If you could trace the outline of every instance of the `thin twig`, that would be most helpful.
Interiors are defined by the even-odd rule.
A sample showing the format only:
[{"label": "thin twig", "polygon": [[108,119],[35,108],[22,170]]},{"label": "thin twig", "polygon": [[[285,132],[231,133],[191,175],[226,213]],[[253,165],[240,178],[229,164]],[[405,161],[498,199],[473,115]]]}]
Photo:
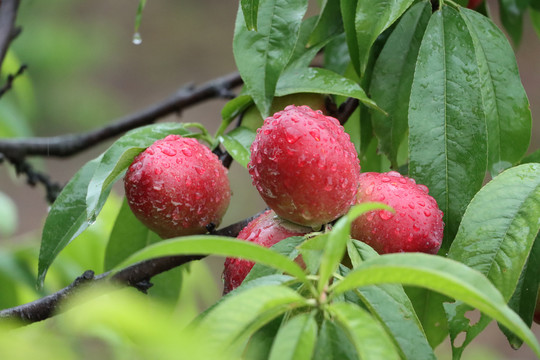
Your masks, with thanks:
[{"label": "thin twig", "polygon": [[20,0],[2,0],[0,3],[0,69],[10,44],[13,39],[16,32],[15,26],[15,20],[16,18]]},{"label": "thin twig", "polygon": [[[207,255],[175,255],[150,259],[134,264],[114,273],[108,272],[96,276],[92,270],[85,271],[82,275],[77,278],[68,286],[52,294],[29,303],[6,309],[0,311],[0,320],[18,320],[25,324],[44,320],[53,316],[58,312],[63,301],[71,297],[85,287],[90,286],[94,286],[99,283],[108,282],[120,287],[131,286],[145,293],[151,285],[150,279],[155,276],[172,269],[192,261],[203,259]],[[211,232],[212,235],[234,237],[255,217],[250,217],[221,229]]]},{"label": "thin twig", "polygon": [[46,190],[46,198],[48,203],[52,204],[56,199],[62,189],[62,185],[56,182],[51,181],[49,176],[40,172],[35,170],[32,165],[27,162],[23,160],[15,159],[8,158],[8,161],[14,165],[17,175],[24,174],[27,178],[27,184],[33,187],[37,185],[38,183],[43,185]]},{"label": "thin twig", "polygon": [[107,126],[85,133],[60,136],[16,139],[0,139],[0,152],[9,158],[23,158],[27,156],[47,156],[64,157],[71,156],[104,141],[141,126],[150,124],[167,115],[178,112],[188,107],[212,98],[224,96],[230,96],[229,90],[241,84],[242,81],[238,73],[232,73],[209,82],[197,88],[182,89],[168,99],[140,111],[117,120]]},{"label": "thin twig", "polygon": [[14,80],[19,76],[22,75],[27,68],[27,64],[23,64],[16,73],[12,74],[9,74],[6,80],[6,83],[0,89],[0,97],[2,97],[6,92],[12,88]]}]

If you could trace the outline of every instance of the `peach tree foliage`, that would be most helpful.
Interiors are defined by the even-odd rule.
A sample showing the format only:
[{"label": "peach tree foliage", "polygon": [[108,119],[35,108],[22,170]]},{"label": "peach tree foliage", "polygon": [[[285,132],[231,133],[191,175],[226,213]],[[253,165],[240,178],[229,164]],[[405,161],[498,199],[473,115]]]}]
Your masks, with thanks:
[{"label": "peach tree foliage", "polygon": [[[240,95],[222,107],[222,123],[214,136],[199,124],[162,123],[132,130],[79,170],[54,203],[45,224],[39,257],[39,285],[59,252],[93,224],[117,180],[121,179],[136,155],[157,140],[173,134],[197,138],[212,147],[223,146],[240,165],[247,166],[255,133],[252,126],[229,126],[243,112],[254,105],[263,117],[269,116],[274,97],[302,93],[326,94],[338,105],[351,97],[360,103],[344,125],[358,153],[363,171],[398,171],[427,186],[444,214],[444,241],[438,255],[411,253],[378,255],[371,247],[349,237],[352,219],[382,205],[364,204],[354,207],[329,230],[286,239],[269,249],[232,238],[208,235],[178,237],[162,241],[136,221],[125,202],[117,217],[104,255],[106,270],[117,270],[142,260],[170,254],[209,254],[248,259],[257,263],[242,285],[196,318],[184,335],[197,334],[207,339],[205,350],[234,358],[243,353],[253,358],[434,359],[433,349],[450,336],[454,358],[459,358],[467,345],[495,319],[513,347],[518,348],[525,342],[540,358],[540,345],[530,330],[539,285],[540,151],[525,157],[531,137],[531,115],[511,45],[486,13],[485,4],[476,10],[466,9],[467,1],[396,1],[362,0],[320,1],[320,13],[306,18],[307,0],[242,0],[239,5],[232,48],[244,86]],[[527,9],[538,26],[540,4],[533,0],[516,15],[503,5],[503,22],[515,43],[519,43],[522,15]],[[473,308],[482,312],[481,320],[472,326],[465,314]],[[293,261],[302,254],[306,270]],[[461,345],[454,341],[463,332],[466,339]],[[341,264],[345,254],[350,261]],[[168,287],[180,286],[170,281]],[[491,180],[485,184],[486,173]]]}]

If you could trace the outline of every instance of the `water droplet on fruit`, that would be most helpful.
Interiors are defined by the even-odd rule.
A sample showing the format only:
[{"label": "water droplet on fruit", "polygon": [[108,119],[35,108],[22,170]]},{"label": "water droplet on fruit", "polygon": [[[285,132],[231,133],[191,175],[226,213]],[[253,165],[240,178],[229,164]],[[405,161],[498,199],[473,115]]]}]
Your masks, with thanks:
[{"label": "water droplet on fruit", "polygon": [[294,127],[287,127],[285,131],[285,135],[286,141],[290,144],[292,144],[296,142],[300,137],[302,135],[300,131]]},{"label": "water droplet on fruit", "polygon": [[190,149],[184,148],[183,150],[182,148],[182,152],[185,156],[189,157],[192,156],[192,151]]},{"label": "water droplet on fruit", "polygon": [[310,131],[309,130],[309,134],[317,141],[320,141],[320,133],[319,129],[315,129],[317,128],[314,129]]},{"label": "water droplet on fruit", "polygon": [[392,213],[386,210],[383,210],[379,212],[379,216],[382,220],[386,220],[390,219],[393,215]]},{"label": "water droplet on fruit", "polygon": [[279,119],[281,117],[281,113],[279,111],[278,113],[274,113],[273,118],[275,119]]},{"label": "water droplet on fruit", "polygon": [[192,185],[192,181],[190,177],[188,176],[185,181],[185,185],[187,186],[191,186]]},{"label": "water droplet on fruit", "polygon": [[401,177],[398,181],[402,184],[406,184],[407,182],[407,180],[405,178]]},{"label": "water droplet on fruit", "polygon": [[385,200],[385,196],[381,194],[378,198],[377,202],[378,201],[384,201]]},{"label": "water droplet on fruit", "polygon": [[416,186],[422,191],[427,194],[429,193],[429,188],[428,190],[427,186],[420,184]]},{"label": "water droplet on fruit", "polygon": [[154,155],[154,150],[151,148],[147,148],[145,152],[150,155]]},{"label": "water droplet on fruit", "polygon": [[196,172],[200,175],[203,175],[205,172],[205,168],[197,166],[198,167],[195,167]]},{"label": "water droplet on fruit", "polygon": [[153,186],[153,189],[157,191],[160,191],[162,189],[162,185],[161,184],[157,184]]},{"label": "water droplet on fruit", "polygon": [[413,204],[412,202],[408,204],[409,208],[414,209],[415,209],[415,207],[414,202]]},{"label": "water droplet on fruit", "polygon": [[174,156],[176,155],[176,151],[173,149],[166,147],[165,147],[161,149],[162,153],[169,156]]},{"label": "water droplet on fruit", "polygon": [[156,175],[160,175],[162,173],[162,169],[158,168],[154,169],[155,176]]},{"label": "water droplet on fruit", "polygon": [[369,185],[366,189],[365,193],[367,194],[365,195],[371,195],[374,189],[374,185]]},{"label": "water droplet on fruit", "polygon": [[420,231],[420,227],[416,224],[413,224],[413,230],[417,232]]},{"label": "water droplet on fruit", "polygon": [[272,132],[268,129],[265,129],[263,132],[264,135],[268,135]]},{"label": "water droplet on fruit", "polygon": [[430,217],[431,216],[431,212],[428,210],[424,210],[424,214],[426,217]]},{"label": "water droplet on fruit", "polygon": [[419,206],[424,207],[425,206],[425,202],[421,200],[417,202]]},{"label": "water droplet on fruit", "polygon": [[330,191],[334,189],[333,182],[333,178],[331,177],[327,177],[326,184],[324,188],[325,191]]},{"label": "water droplet on fruit", "polygon": [[390,182],[391,179],[389,177],[383,176],[381,179],[382,182]]}]

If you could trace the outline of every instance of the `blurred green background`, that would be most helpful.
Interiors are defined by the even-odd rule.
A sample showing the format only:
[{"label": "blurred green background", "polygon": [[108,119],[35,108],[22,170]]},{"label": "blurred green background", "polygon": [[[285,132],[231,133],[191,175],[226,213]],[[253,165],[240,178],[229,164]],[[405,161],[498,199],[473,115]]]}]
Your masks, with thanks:
[{"label": "blurred green background", "polygon": [[[22,0],[17,22],[23,29],[7,58],[3,70],[12,74],[22,62],[29,67],[23,76],[17,79],[13,90],[0,100],[0,136],[46,136],[81,132],[96,128],[161,100],[188,83],[200,84],[235,70],[231,46],[237,2],[217,0],[175,0],[147,1],[140,30],[142,44],[132,44],[138,0],[50,1]],[[22,178],[17,178],[10,166],[2,165],[0,171],[0,264],[19,263],[20,271],[10,276],[25,286],[3,288],[0,307],[12,306],[22,300],[27,301],[41,295],[33,287],[40,233],[47,210],[43,187],[29,188]],[[121,186],[116,186],[116,192],[98,221],[84,237],[71,244],[53,266],[45,291],[52,291],[68,283],[88,268],[101,272],[103,247],[123,194]],[[527,18],[522,43],[517,52],[518,63],[525,88],[530,99],[534,122],[531,151],[540,147],[540,42]],[[265,206],[253,187],[246,170],[234,163],[229,173],[233,192],[231,204],[222,226],[255,214]],[[510,348],[494,324],[485,332],[465,354],[471,359],[534,359],[527,347],[514,353]],[[49,174],[53,180],[65,184],[84,163],[95,157],[109,145],[110,141],[68,159],[32,159],[33,165]],[[220,112],[225,100],[212,100],[187,110],[178,116],[169,116],[168,121],[200,122],[214,132],[221,121]],[[211,275],[193,279],[211,290],[195,296],[206,305],[220,296],[220,274],[223,258],[205,260],[203,267],[210,270]],[[10,218],[11,208],[16,208],[17,222]],[[497,13],[497,1],[490,1],[493,11]],[[540,327],[534,324],[535,333],[540,337]],[[447,358],[443,347],[441,358]]]}]

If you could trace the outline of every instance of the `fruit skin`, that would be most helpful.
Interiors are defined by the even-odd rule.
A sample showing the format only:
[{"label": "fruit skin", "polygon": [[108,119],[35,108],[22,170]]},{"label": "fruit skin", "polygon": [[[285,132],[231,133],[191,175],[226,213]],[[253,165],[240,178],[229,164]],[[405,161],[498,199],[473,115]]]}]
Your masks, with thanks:
[{"label": "fruit skin", "polygon": [[443,213],[439,209],[435,199],[428,194],[428,188],[423,185],[417,185],[413,179],[405,177],[393,171],[386,173],[364,173],[360,175],[360,183],[357,196],[357,203],[376,201],[390,206],[395,210],[395,214],[385,210],[371,211],[358,217],[351,225],[351,237],[364,242],[371,246],[380,254],[402,252],[420,252],[436,254],[442,244],[444,224],[442,219]]},{"label": "fruit skin", "polygon": [[[301,236],[311,231],[311,229],[306,227],[302,227],[287,221],[277,216],[274,211],[268,210],[250,222],[239,234],[237,238],[252,242],[268,248],[282,240],[292,236]],[[223,293],[226,294],[239,286],[248,274],[254,265],[254,263],[245,259],[231,258],[225,260],[223,275],[224,285],[224,289]]]},{"label": "fruit skin", "polygon": [[481,5],[484,0],[469,0],[467,6],[467,8],[471,9],[475,9],[477,8]]},{"label": "fruit skin", "polygon": [[157,141],[136,157],[128,169],[124,179],[125,194],[131,209],[137,218],[145,225],[163,238],[205,233],[209,224],[218,226],[229,204],[231,194],[229,181],[227,175],[228,171],[210,150],[195,139],[182,137],[177,135],[171,135]]},{"label": "fruit skin", "polygon": [[292,222],[315,228],[332,221],[347,212],[354,202],[359,179],[360,166],[356,151],[348,135],[336,119],[315,111],[308,107],[290,105],[283,110],[266,119],[263,126],[258,131],[255,139],[251,146],[251,158],[248,167],[253,183],[268,206],[280,216]]},{"label": "fruit skin", "polygon": [[[327,115],[326,106],[326,96],[321,94],[313,93],[296,93],[279,97],[274,97],[272,104],[270,108],[270,113],[272,114],[276,112],[284,110],[285,107],[291,104],[294,104],[298,106],[305,105],[315,110],[320,110],[323,114]],[[255,131],[263,125],[264,120],[261,115],[256,106],[253,105],[244,112],[242,119],[242,126],[249,128]]]}]

